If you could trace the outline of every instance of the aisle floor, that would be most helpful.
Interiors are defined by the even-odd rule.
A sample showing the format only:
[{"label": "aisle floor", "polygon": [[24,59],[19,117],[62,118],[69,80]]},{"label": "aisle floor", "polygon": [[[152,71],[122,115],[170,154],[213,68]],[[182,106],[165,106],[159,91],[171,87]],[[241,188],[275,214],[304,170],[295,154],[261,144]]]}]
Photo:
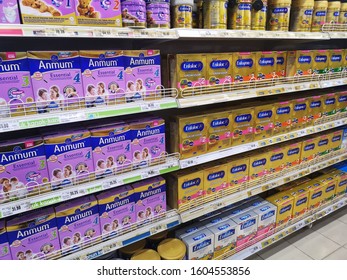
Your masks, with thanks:
[{"label": "aisle floor", "polygon": [[347,207],[344,208],[332,214],[313,224],[312,229],[305,228],[272,245],[268,248],[261,251],[257,254],[250,257],[249,260],[309,260],[313,259],[318,260],[347,260]]}]

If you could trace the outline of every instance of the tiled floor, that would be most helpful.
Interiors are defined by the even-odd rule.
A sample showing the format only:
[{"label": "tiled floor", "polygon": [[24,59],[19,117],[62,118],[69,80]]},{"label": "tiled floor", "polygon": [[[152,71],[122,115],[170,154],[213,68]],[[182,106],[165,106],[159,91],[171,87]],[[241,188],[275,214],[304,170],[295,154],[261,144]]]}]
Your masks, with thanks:
[{"label": "tiled floor", "polygon": [[261,251],[257,254],[250,257],[249,260],[307,260],[316,259],[320,260],[324,259],[331,260],[347,260],[347,207],[344,208],[332,214],[313,224],[312,229],[306,228],[301,230],[274,244],[266,249]]}]

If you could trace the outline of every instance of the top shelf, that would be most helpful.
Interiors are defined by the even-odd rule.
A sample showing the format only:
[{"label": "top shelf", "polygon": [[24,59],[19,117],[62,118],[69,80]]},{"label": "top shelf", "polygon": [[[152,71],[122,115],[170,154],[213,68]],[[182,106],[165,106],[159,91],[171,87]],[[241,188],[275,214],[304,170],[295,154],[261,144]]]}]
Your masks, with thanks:
[{"label": "top shelf", "polygon": [[316,40],[342,39],[347,38],[347,33],[344,31],[337,31],[333,30],[324,32],[300,32],[262,31],[240,30],[227,30],[205,29],[140,29],[122,28],[102,27],[62,26],[27,25],[0,25],[0,37],[41,37],[84,38],[109,38],[132,39],[198,39],[283,39]]}]

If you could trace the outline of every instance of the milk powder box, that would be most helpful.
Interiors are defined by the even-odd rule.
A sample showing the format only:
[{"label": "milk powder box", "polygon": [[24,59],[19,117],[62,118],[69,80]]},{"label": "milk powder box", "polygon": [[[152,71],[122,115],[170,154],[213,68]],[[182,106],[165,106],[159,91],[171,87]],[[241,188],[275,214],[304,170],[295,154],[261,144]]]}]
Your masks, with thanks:
[{"label": "milk powder box", "polygon": [[50,190],[49,178],[47,168],[44,145],[41,137],[33,137],[31,138],[23,138],[16,140],[11,140],[0,142],[0,182],[1,186],[0,193],[0,201],[4,201],[22,198],[24,198],[29,194],[35,194]]},{"label": "milk powder box", "polygon": [[227,148],[231,146],[231,142],[232,116],[231,112],[227,111],[222,111],[218,112],[214,112],[207,115],[208,121],[208,139],[207,148],[209,152],[216,151]]},{"label": "milk powder box", "polygon": [[21,15],[22,20],[23,24],[54,25],[76,25],[75,8],[75,1],[66,0],[54,1],[42,0],[38,1],[32,0],[19,0]]},{"label": "milk powder box", "polygon": [[330,152],[336,151],[340,149],[341,149],[342,143],[343,134],[343,130],[339,130],[337,131],[332,132],[329,134],[330,138]]},{"label": "milk powder box", "polygon": [[31,212],[28,214],[21,215],[7,221],[7,225],[6,229],[12,257],[15,260],[47,259],[58,255],[57,251],[61,249],[58,233],[56,218],[53,208],[49,207]]},{"label": "milk powder box", "polygon": [[134,191],[131,186],[121,186],[101,193],[96,196],[98,201],[99,209],[100,222],[101,230],[103,235],[112,234],[116,231],[127,227],[136,222],[135,210]]},{"label": "milk powder box", "polygon": [[[0,83],[1,89],[0,96],[0,117],[8,117],[11,112],[12,116],[22,115],[35,112],[34,99],[31,82],[27,56],[25,52],[2,52],[0,55]],[[30,103],[28,104],[23,107],[23,103]],[[5,105],[10,105],[10,108],[9,108]]]},{"label": "milk powder box", "polygon": [[330,151],[330,139],[329,134],[326,134],[318,136],[317,147],[317,152],[318,156],[323,156],[327,155]]},{"label": "milk powder box", "polygon": [[308,100],[305,98],[299,98],[301,99],[296,99],[292,100],[293,105],[292,118],[292,122],[291,126],[293,130],[300,129],[306,127],[307,123],[309,109],[308,111]]},{"label": "milk powder box", "polygon": [[268,203],[261,205],[252,211],[258,215],[258,225],[256,237],[263,236],[264,236],[269,233],[275,228],[276,222],[276,217],[277,207],[271,204],[271,203]]},{"label": "milk powder box", "polygon": [[308,189],[303,186],[300,186],[300,185],[287,192],[294,198],[293,209],[293,218],[296,218],[306,213],[308,209],[309,191]]},{"label": "milk powder box", "polygon": [[274,108],[273,104],[268,104],[264,105],[256,106],[254,108],[254,139],[255,141],[264,139],[269,138],[271,137],[273,133],[274,123]]},{"label": "milk powder box", "polygon": [[120,123],[112,125],[99,127],[99,128],[90,128],[91,139],[92,156],[95,168],[95,172],[96,178],[100,178],[106,176],[114,174],[115,171],[123,170],[130,167],[132,161],[131,144],[132,137],[130,127],[127,123]]},{"label": "milk powder box", "polygon": [[207,77],[207,56],[204,54],[178,54],[176,55],[169,55],[168,57],[170,68],[170,73],[171,87],[181,90],[188,88],[207,85]]},{"label": "milk powder box", "polygon": [[278,78],[277,71],[277,52],[275,51],[262,51],[256,53],[256,68],[257,78],[258,80],[269,79],[273,79]]},{"label": "milk powder box", "polygon": [[5,220],[0,220],[0,260],[11,260],[12,258],[8,241],[8,239],[5,224]]},{"label": "milk powder box", "polygon": [[165,179],[159,176],[157,177],[138,182],[132,185],[134,190],[134,197],[136,205],[135,208],[136,212],[137,222],[144,221],[151,218],[156,217],[166,212],[166,184]]},{"label": "milk powder box", "polygon": [[213,164],[215,165],[207,165],[202,167],[204,175],[204,193],[207,195],[217,194],[219,192],[223,191],[223,192],[227,190],[228,186],[228,182],[227,165],[221,162],[217,163]]},{"label": "milk powder box", "polygon": [[194,223],[194,224],[186,226],[186,227],[176,230],[175,231],[175,237],[182,240],[184,238],[201,230],[206,229],[206,227],[201,224],[203,223]]},{"label": "milk powder box", "polygon": [[286,150],[285,163],[285,168],[291,168],[296,166],[299,164],[300,164],[301,153],[302,143],[300,142],[296,143],[290,143],[284,146]]},{"label": "milk powder box", "polygon": [[216,216],[205,220],[201,223],[207,228],[209,228],[221,223],[223,223],[229,220],[229,218],[227,214],[220,214]]},{"label": "milk powder box", "polygon": [[213,257],[216,258],[236,248],[236,244],[237,234],[236,230],[237,224],[231,220],[229,219],[224,222],[218,224],[209,228],[209,229],[214,235],[214,253]]},{"label": "milk powder box", "polygon": [[3,24],[20,24],[20,13],[18,7],[17,1],[15,0],[2,0],[0,4],[0,23]]},{"label": "milk powder box", "polygon": [[288,51],[287,60],[287,69],[286,71],[288,76],[300,76],[311,75],[312,73],[312,57],[313,55],[311,50],[299,50],[295,51]]},{"label": "milk powder box", "polygon": [[329,72],[328,61],[328,57],[329,55],[328,50],[315,50],[313,56],[313,65],[312,70],[313,68],[313,74],[325,74]]},{"label": "milk powder box", "polygon": [[255,81],[256,79],[256,62],[255,64],[256,57],[256,53],[254,52],[234,52],[233,55],[233,63],[234,65],[233,70],[234,82],[244,82]]},{"label": "milk powder box", "polygon": [[242,184],[249,181],[249,168],[250,170],[249,163],[249,158],[248,156],[244,156],[241,158],[234,158],[230,160],[226,160],[227,168],[228,179],[229,187],[232,188],[236,188]]},{"label": "milk powder box", "polygon": [[265,176],[269,171],[269,159],[268,152],[264,152],[260,153],[259,152],[255,152],[250,155],[250,165],[249,163],[250,169],[249,171],[250,181],[254,180],[258,180]]},{"label": "milk powder box", "polygon": [[282,192],[266,198],[270,203],[277,207],[276,218],[276,226],[280,226],[287,223],[288,221],[292,219],[293,214],[294,202],[294,198],[290,195],[284,192],[283,194]]},{"label": "milk powder box", "polygon": [[322,96],[323,106],[323,115],[324,117],[328,117],[332,116],[336,114],[336,107],[337,105],[335,93],[329,93],[331,94],[326,94]]},{"label": "milk powder box", "polygon": [[271,174],[280,172],[285,168],[286,162],[286,148],[283,146],[281,146],[277,148],[269,148],[268,156],[269,160],[268,166],[270,175]]},{"label": "milk powder box", "polygon": [[86,98],[87,105],[90,106],[108,103],[109,104],[113,103],[118,104],[124,102],[125,90],[125,83],[124,62],[123,51],[81,51],[79,52],[81,63],[81,68],[83,85]]},{"label": "milk powder box", "polygon": [[160,50],[125,50],[124,53],[124,58],[126,98],[127,102],[132,102],[141,99],[151,97],[156,97],[156,90],[161,89],[162,84],[161,81],[161,69]]},{"label": "milk powder box", "polygon": [[206,78],[208,86],[209,85],[219,85],[228,84],[232,83],[233,72],[232,63],[232,53],[217,53],[213,54],[207,54],[206,56],[207,64],[206,62],[207,67],[207,71],[206,69],[207,74]]},{"label": "milk powder box", "polygon": [[67,108],[78,108],[81,106],[81,102],[80,98],[84,96],[81,73],[80,60],[78,51],[50,51],[46,52],[38,51],[28,52],[29,65],[35,99],[40,113],[45,112],[48,108],[50,111],[55,110],[60,110],[66,106],[70,106]]},{"label": "milk powder box", "polygon": [[324,201],[323,189],[323,185],[318,182],[319,181],[312,181],[303,186],[309,190],[309,194],[308,209],[311,210],[320,206]]},{"label": "milk powder box", "polygon": [[[198,169],[194,168],[189,168],[191,169],[181,170],[169,175],[168,178],[168,194],[167,192],[168,205],[172,208],[179,209],[186,206],[189,207],[187,208],[196,206],[204,195],[204,174],[203,170]],[[202,203],[202,201],[199,202]]]},{"label": "milk powder box", "polygon": [[187,248],[187,259],[190,260],[209,260],[213,258],[214,246],[214,234],[208,229],[204,229],[183,238],[182,240],[185,244]]},{"label": "milk powder box", "polygon": [[90,136],[90,132],[86,130],[72,130],[64,133],[54,133],[44,136],[44,143],[49,174],[53,190],[54,189],[69,186],[76,182],[85,181],[94,177],[94,168]]},{"label": "milk powder box", "polygon": [[269,202],[260,197],[255,196],[254,199],[244,204],[243,206],[247,208],[244,209],[253,210],[255,208],[257,208],[265,204],[269,204],[267,203]]},{"label": "milk powder box", "polygon": [[308,116],[307,125],[309,126],[313,126],[318,120],[322,118],[323,107],[322,96],[314,96],[306,98],[308,99]]},{"label": "milk powder box", "polygon": [[336,103],[337,101],[336,107],[337,113],[345,113],[347,110],[347,92],[345,91],[341,91],[343,92],[339,92],[335,93],[336,99],[337,97]]},{"label": "milk powder box", "polygon": [[122,23],[121,8],[120,2],[114,1],[115,2],[110,1],[88,0],[87,1],[83,0],[78,0],[75,5],[76,9],[77,25],[88,26],[101,26],[122,27]]},{"label": "milk powder box", "polygon": [[291,127],[293,110],[293,105],[291,101],[286,101],[282,102],[278,102],[274,104],[274,127],[273,134],[275,135],[287,133],[291,131]]},{"label": "milk powder box", "polygon": [[342,58],[344,54],[342,49],[333,49],[335,50],[330,50],[328,51],[330,60],[329,58],[328,64],[329,72],[332,73],[341,72],[343,68],[343,63]]},{"label": "milk powder box", "polygon": [[307,139],[302,142],[301,157],[301,162],[308,162],[316,158],[318,154],[317,141],[318,143],[318,137],[314,138]]},{"label": "milk powder box", "polygon": [[100,221],[98,205],[97,201],[94,195],[84,196],[61,204],[55,207],[59,237],[62,249],[67,251],[77,249],[96,241],[101,234],[100,225]]},{"label": "milk powder box", "polygon": [[258,214],[252,211],[247,211],[236,216],[232,217],[232,220],[238,225],[236,229],[237,235],[237,239],[236,246],[239,247],[253,240],[256,236],[258,225]]},{"label": "milk powder box", "polygon": [[148,117],[138,121],[131,122],[129,123],[131,132],[131,136],[132,140],[131,145],[131,149],[133,162],[135,166],[147,166],[151,163],[155,162],[161,158],[166,155],[165,128],[165,120],[161,118]]},{"label": "milk powder box", "polygon": [[171,151],[174,152],[179,152],[182,160],[187,158],[204,154],[207,152],[207,137],[208,119],[206,115],[200,115],[198,116],[176,116],[170,124],[170,130],[175,137],[170,141]]},{"label": "milk powder box", "polygon": [[246,143],[252,142],[254,139],[253,128],[254,130],[254,108],[244,108],[240,109],[233,109],[232,112],[233,121],[232,128],[232,146],[235,146],[240,145]]},{"label": "milk powder box", "polygon": [[277,51],[277,76],[280,78],[286,77],[286,71],[287,55],[287,51]]},{"label": "milk powder box", "polygon": [[315,179],[323,186],[323,188],[324,202],[328,202],[334,198],[335,196],[337,184],[337,181],[335,177],[330,174],[324,174],[326,175],[322,175]]}]

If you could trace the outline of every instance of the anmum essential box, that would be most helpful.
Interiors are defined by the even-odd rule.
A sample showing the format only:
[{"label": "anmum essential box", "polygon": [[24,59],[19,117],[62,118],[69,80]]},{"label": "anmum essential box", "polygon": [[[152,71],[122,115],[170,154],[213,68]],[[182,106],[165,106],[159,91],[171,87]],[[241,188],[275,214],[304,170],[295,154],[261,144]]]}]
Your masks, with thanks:
[{"label": "anmum essential box", "polygon": [[255,106],[254,109],[254,139],[255,141],[264,139],[269,138],[272,136],[274,127],[274,108],[273,104],[268,104],[266,105]]},{"label": "anmum essential box", "polygon": [[268,174],[269,170],[269,157],[268,152],[258,153],[260,152],[255,152],[251,154],[250,153],[249,159],[250,157],[249,172],[250,181],[262,179],[264,176]]},{"label": "anmum essential box", "polygon": [[134,191],[131,186],[121,186],[101,193],[96,196],[98,201],[99,208],[100,224],[102,235],[114,233],[113,232],[127,227],[136,222],[135,210]]},{"label": "anmum essential box", "polygon": [[298,143],[290,143],[284,146],[286,150],[285,163],[285,167],[288,168],[294,167],[300,164],[301,152],[302,147],[302,143],[300,142],[296,142]]},{"label": "anmum essential box", "polygon": [[336,107],[337,105],[335,93],[329,93],[331,94],[326,94],[322,96],[323,106],[323,116],[326,117],[332,116],[336,114]]},{"label": "anmum essential box", "polygon": [[252,142],[254,138],[253,130],[254,128],[254,108],[244,108],[242,109],[232,109],[233,124],[232,125],[232,146],[235,146],[240,145],[246,143]]},{"label": "anmum essential box", "polygon": [[232,53],[217,53],[213,54],[206,54],[206,81],[208,85],[219,85],[228,84],[232,83],[233,79],[233,72]]},{"label": "anmum essential box", "polygon": [[214,234],[208,229],[204,229],[183,238],[182,240],[185,244],[187,248],[187,259],[190,260],[209,260],[213,258],[214,246]]},{"label": "anmum essential box", "polygon": [[317,145],[318,137],[314,138],[313,138],[305,140],[302,143],[301,155],[301,159],[300,162],[308,162],[316,158],[318,154],[318,150]]},{"label": "anmum essential box", "polygon": [[214,235],[214,253],[213,257],[216,258],[236,248],[237,232],[237,224],[231,220],[229,219],[226,221],[221,223],[209,228],[209,229]]},{"label": "anmum essential box", "polygon": [[312,65],[313,58],[312,60],[313,52],[310,50],[299,50],[295,51],[288,51],[287,58],[287,69],[286,71],[288,76],[300,76],[311,75],[312,73],[312,69],[313,63]]},{"label": "anmum essential box", "polygon": [[323,188],[324,186],[317,181],[312,181],[305,185],[305,187],[309,190],[310,194],[308,203],[308,207],[310,210],[318,207],[323,203],[325,198],[323,193],[324,189]]},{"label": "anmum essential box", "polygon": [[308,109],[308,100],[305,98],[302,98],[298,99],[293,99],[292,101],[293,105],[292,122],[291,127],[295,130],[304,128],[307,124],[308,114],[309,110]]},{"label": "anmum essential box", "polygon": [[123,54],[124,54],[125,83],[126,101],[131,102],[141,99],[151,97],[156,97],[157,94],[156,90],[161,89],[162,82],[161,81],[161,59],[159,50],[125,50]]},{"label": "anmum essential box", "polygon": [[286,77],[286,73],[287,55],[287,51],[277,51],[277,68],[276,73],[279,78],[281,78]]},{"label": "anmum essential box", "polygon": [[256,57],[256,53],[254,52],[234,52],[233,55],[233,63],[234,65],[233,70],[234,82],[244,82],[255,81],[256,79],[256,62],[255,64]]},{"label": "anmum essential box", "polygon": [[207,56],[204,54],[177,54],[175,55],[169,55],[168,60],[169,58],[171,87],[181,90],[192,87],[203,86],[207,83],[206,79],[207,75]]},{"label": "anmum essential box", "polygon": [[170,124],[170,128],[173,136],[175,135],[174,139],[170,141],[171,145],[171,152],[179,152],[181,155],[181,159],[185,159],[187,158],[204,154],[207,152],[207,138],[208,120],[206,115],[201,115],[199,116],[177,116]]},{"label": "anmum essential box", "polygon": [[0,260],[11,260],[12,258],[10,250],[10,248],[7,235],[5,223],[5,220],[0,220]]},{"label": "anmum essential box", "polygon": [[47,168],[44,145],[41,137],[33,137],[31,138],[23,138],[15,140],[11,140],[0,142],[0,183],[2,187],[0,189],[0,201],[6,201],[24,198],[29,194],[36,194],[40,192],[50,191],[49,178]]},{"label": "anmum essential box", "polygon": [[343,68],[343,63],[342,59],[343,55],[343,50],[341,49],[334,49],[328,51],[329,53],[329,60],[328,64],[329,72],[332,73],[341,72]]},{"label": "anmum essential box", "polygon": [[12,257],[13,260],[49,259],[58,255],[57,251],[61,249],[58,233],[56,217],[53,208],[49,207],[15,217],[7,221],[6,229]]},{"label": "anmum essential box", "polygon": [[[75,5],[75,1],[65,0],[57,1],[39,0],[41,1],[29,0],[19,0],[18,2],[20,6],[21,16],[23,24],[54,25],[76,25]],[[88,5],[87,3],[84,4]]]},{"label": "anmum essential box", "polygon": [[204,193],[204,171],[199,169],[193,168],[185,170],[181,170],[172,174],[168,175],[168,190],[167,194],[168,204],[171,208],[178,209],[182,208],[186,205],[190,207],[197,205],[194,201],[203,197]]},{"label": "anmum essential box", "polygon": [[283,101],[285,102],[278,102],[274,104],[274,125],[273,134],[275,135],[287,133],[291,131],[291,127],[293,111],[293,106],[292,102],[288,101]]},{"label": "anmum essential box", "polygon": [[124,102],[125,90],[125,83],[124,62],[123,51],[103,51],[80,51],[81,68],[83,85],[84,91],[85,93],[87,106],[93,106],[107,103],[112,104],[113,101],[116,104]]},{"label": "anmum essential box", "polygon": [[77,25],[82,26],[103,26],[118,27],[122,27],[122,23],[121,6],[119,2],[107,2],[96,0],[88,0],[86,1],[82,0],[78,0],[78,3],[76,0],[76,11]]},{"label": "anmum essential box", "polygon": [[256,236],[258,227],[258,214],[252,211],[247,211],[245,212],[231,218],[238,225],[236,230],[237,234],[237,239],[236,246],[239,247],[247,243],[252,241]]},{"label": "anmum essential box", "polygon": [[280,226],[287,223],[288,221],[292,219],[293,215],[294,202],[294,198],[290,195],[286,193],[278,193],[274,195],[266,198],[269,202],[277,207],[276,220],[276,226]]},{"label": "anmum essential box", "polygon": [[337,113],[345,113],[347,110],[347,92],[345,91],[341,91],[343,92],[339,92],[335,93],[337,100],[336,100],[337,102],[336,107]]},{"label": "anmum essential box", "polygon": [[326,134],[318,136],[317,149],[318,156],[323,156],[327,155],[330,151],[330,146],[331,146],[329,134]]},{"label": "anmum essential box", "polygon": [[313,56],[313,64],[312,68],[313,70],[313,74],[325,74],[329,72],[329,65],[328,67],[329,59],[329,51],[327,50],[315,50]]},{"label": "anmum essential box", "polygon": [[186,226],[177,230],[175,230],[175,237],[182,240],[184,238],[197,232],[201,230],[206,229],[206,227],[201,224],[203,223],[193,223],[193,224]]},{"label": "anmum essential box", "polygon": [[287,151],[285,147],[283,146],[279,146],[281,147],[274,148],[274,149],[270,147],[269,151],[268,152],[268,160],[269,158],[268,167],[269,173],[272,174],[280,172],[285,168],[286,164],[286,153]]},{"label": "anmum essential box", "polygon": [[316,123],[315,122],[322,118],[323,114],[323,105],[324,107],[322,100],[323,102],[322,96],[313,96],[308,98],[308,105],[309,109],[308,116],[307,124],[308,126],[312,126]]},{"label": "anmum essential box", "polygon": [[132,186],[134,190],[134,198],[136,205],[135,207],[137,220],[139,222],[155,217],[159,216],[161,214],[166,212],[166,182],[164,178],[159,176],[154,178],[149,179],[139,182],[133,184]]},{"label": "anmum essential box", "polygon": [[92,156],[92,152],[90,136],[90,132],[87,130],[73,130],[63,133],[55,132],[57,133],[48,134],[43,137],[48,170],[51,183],[53,189],[69,186],[76,182],[83,181],[87,181],[94,178],[94,165]]},{"label": "anmum essential box", "polygon": [[241,185],[241,184],[249,181],[249,168],[250,170],[249,162],[249,158],[250,157],[246,156],[241,158],[233,158],[229,160],[227,160],[227,170],[229,187],[232,188],[236,188]]},{"label": "anmum essential box", "polygon": [[83,89],[81,71],[79,52],[75,51],[29,51],[28,56],[31,78],[33,90],[39,113],[46,112],[48,108],[49,111],[60,110],[65,106],[69,106],[69,108],[81,108],[81,102],[80,98],[84,97],[84,93]]},{"label": "anmum essential box", "polygon": [[0,52],[0,84],[1,88],[0,97],[0,117],[17,116],[36,112],[34,104],[34,98],[30,76],[29,65],[26,52]]},{"label": "anmum essential box", "polygon": [[261,51],[256,53],[256,68],[257,78],[258,80],[269,79],[273,79],[278,78],[277,71],[277,52],[275,51]]},{"label": "anmum essential box", "polygon": [[296,218],[306,213],[308,209],[309,195],[309,190],[303,186],[298,186],[286,192],[288,193],[294,198],[293,213],[293,218]]},{"label": "anmum essential box", "polygon": [[256,237],[263,236],[264,236],[268,233],[275,228],[276,222],[276,217],[277,207],[271,204],[271,203],[268,203],[261,205],[252,211],[258,215],[258,225]]},{"label": "anmum essential box", "polygon": [[341,149],[343,134],[343,130],[339,130],[337,131],[332,132],[329,134],[330,138],[330,152],[333,152]]},{"label": "anmum essential box", "polygon": [[227,148],[231,146],[231,141],[232,137],[231,133],[232,127],[232,116],[231,112],[227,111],[222,111],[218,112],[215,112],[207,114],[208,130],[207,128],[208,137],[207,148],[208,152],[217,151]]},{"label": "anmum essential box", "polygon": [[89,195],[89,196],[78,198],[61,204],[55,207],[55,211],[57,220],[57,225],[59,234],[59,238],[62,249],[68,250],[81,248],[81,246],[86,245],[94,241],[96,241],[101,234],[100,221],[98,203],[94,195]]},{"label": "anmum essential box", "polygon": [[212,165],[203,167],[204,179],[204,192],[206,195],[210,195],[215,194],[221,191],[225,191],[229,187],[228,182],[227,165],[222,163],[223,162],[220,162],[215,165],[211,166]]}]

